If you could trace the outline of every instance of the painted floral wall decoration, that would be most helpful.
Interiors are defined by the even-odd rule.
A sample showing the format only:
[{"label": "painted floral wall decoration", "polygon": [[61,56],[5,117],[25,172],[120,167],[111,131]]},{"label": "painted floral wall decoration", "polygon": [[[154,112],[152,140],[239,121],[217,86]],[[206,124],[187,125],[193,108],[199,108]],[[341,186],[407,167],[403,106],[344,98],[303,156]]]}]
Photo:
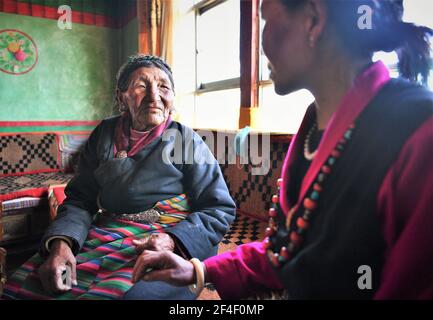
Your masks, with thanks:
[{"label": "painted floral wall decoration", "polygon": [[17,75],[24,74],[32,70],[36,64],[38,59],[38,53],[36,45],[32,38],[23,32],[16,30],[0,30],[0,71],[10,74]]}]

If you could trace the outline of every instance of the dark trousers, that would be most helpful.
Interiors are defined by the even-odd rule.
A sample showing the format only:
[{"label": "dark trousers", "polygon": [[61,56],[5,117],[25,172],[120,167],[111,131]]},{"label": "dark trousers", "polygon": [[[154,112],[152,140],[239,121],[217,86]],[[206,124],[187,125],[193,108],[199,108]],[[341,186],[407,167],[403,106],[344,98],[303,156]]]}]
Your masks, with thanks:
[{"label": "dark trousers", "polygon": [[123,298],[125,300],[195,300],[196,296],[190,291],[188,287],[178,287],[170,285],[164,282],[159,281],[151,282],[140,281],[133,286],[129,291],[127,291]]}]

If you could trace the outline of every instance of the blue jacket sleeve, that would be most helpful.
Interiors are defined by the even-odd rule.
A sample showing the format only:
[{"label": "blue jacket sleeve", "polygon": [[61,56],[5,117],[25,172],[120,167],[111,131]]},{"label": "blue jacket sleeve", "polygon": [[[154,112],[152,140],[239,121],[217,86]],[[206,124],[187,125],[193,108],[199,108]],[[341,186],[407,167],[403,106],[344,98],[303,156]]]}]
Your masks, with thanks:
[{"label": "blue jacket sleeve", "polygon": [[45,243],[49,238],[57,236],[65,236],[71,238],[74,243],[72,249],[73,253],[77,255],[87,236],[92,220],[93,216],[97,211],[96,199],[98,191],[98,185],[92,172],[98,167],[97,150],[98,141],[101,129],[101,124],[92,133],[84,148],[80,154],[80,158],[78,166],[78,171],[68,184],[65,190],[66,198],[64,202],[59,206],[56,218],[48,228],[43,236],[39,252],[43,257],[48,254]]},{"label": "blue jacket sleeve", "polygon": [[[236,212],[236,207],[224,180],[218,163],[208,147],[196,133],[192,132],[190,141],[184,141],[185,149],[188,150],[189,143],[193,143],[193,154],[187,156],[186,163],[183,167],[185,191],[190,200],[192,207],[192,211],[187,218],[171,228],[167,229],[167,232],[175,236],[181,243],[191,257],[203,259],[216,254],[218,245],[227,231],[230,225],[234,220]],[[195,154],[197,159],[191,159]]]}]

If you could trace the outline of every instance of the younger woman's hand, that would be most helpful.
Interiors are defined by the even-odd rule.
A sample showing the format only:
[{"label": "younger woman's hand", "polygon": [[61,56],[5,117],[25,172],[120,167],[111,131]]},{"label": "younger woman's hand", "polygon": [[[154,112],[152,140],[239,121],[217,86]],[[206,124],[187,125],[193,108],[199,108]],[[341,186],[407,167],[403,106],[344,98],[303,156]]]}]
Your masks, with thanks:
[{"label": "younger woman's hand", "polygon": [[161,251],[163,252],[145,250],[138,258],[133,271],[132,282],[135,283],[141,280],[148,281],[163,281],[175,286],[186,286],[195,283],[195,270],[193,265],[190,261],[186,260],[170,251]]}]

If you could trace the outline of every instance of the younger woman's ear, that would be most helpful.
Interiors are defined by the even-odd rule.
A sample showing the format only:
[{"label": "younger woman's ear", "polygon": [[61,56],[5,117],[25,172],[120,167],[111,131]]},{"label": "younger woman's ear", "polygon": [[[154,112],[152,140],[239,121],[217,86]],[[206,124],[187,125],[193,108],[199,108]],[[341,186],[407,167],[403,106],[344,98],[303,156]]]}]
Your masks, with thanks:
[{"label": "younger woman's ear", "polygon": [[326,5],[323,0],[307,0],[305,7],[305,13],[307,18],[306,21],[305,26],[308,37],[309,46],[314,47],[323,33],[324,33],[325,28],[328,18],[328,13]]}]

